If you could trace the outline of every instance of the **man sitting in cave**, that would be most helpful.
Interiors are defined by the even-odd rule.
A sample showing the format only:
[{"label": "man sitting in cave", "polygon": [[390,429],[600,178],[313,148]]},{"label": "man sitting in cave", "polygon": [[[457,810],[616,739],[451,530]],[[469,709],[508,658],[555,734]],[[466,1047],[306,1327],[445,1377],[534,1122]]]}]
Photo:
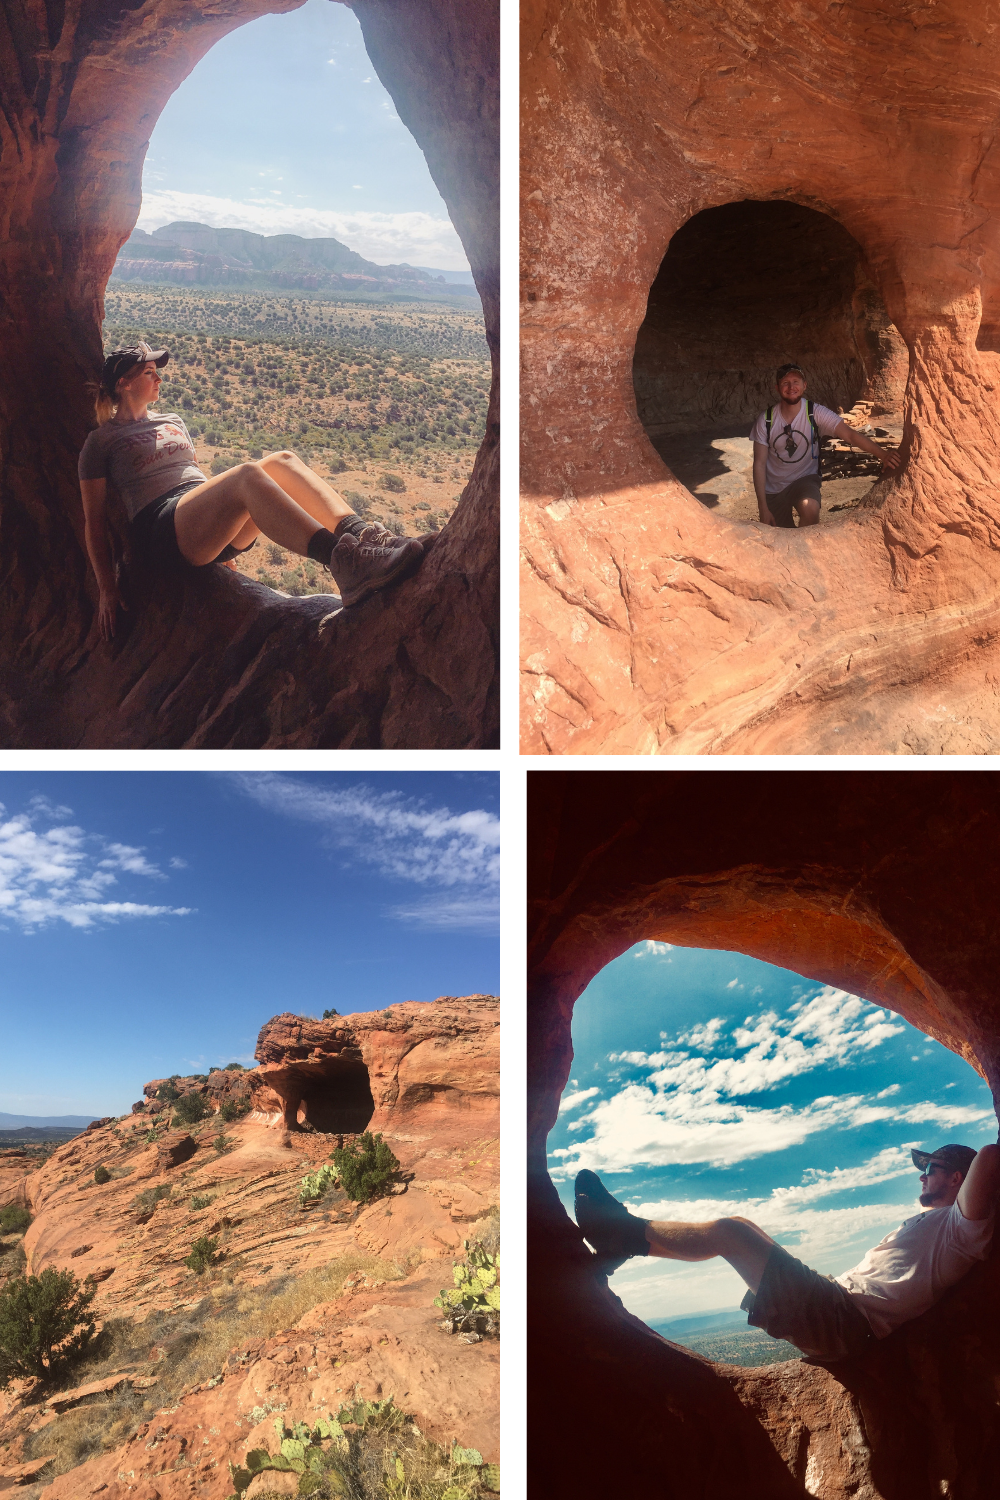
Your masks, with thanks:
[{"label": "man sitting in cave", "polygon": [[765,525],[795,529],[794,511],[798,513],[800,527],[818,524],[821,504],[820,436],[836,437],[881,459],[884,468],[892,472],[901,464],[897,451],[883,449],[862,433],[850,427],[832,409],[805,399],[806,377],[796,364],[784,364],[777,370],[776,381],[780,402],[759,416],[750,432],[753,443],[753,481],[761,520]]},{"label": "man sitting in cave", "polygon": [[597,1254],[596,1269],[607,1277],[632,1256],[647,1255],[692,1262],[721,1257],[730,1263],[750,1289],[740,1306],[749,1313],[748,1323],[796,1346],[807,1356],[827,1363],[851,1357],[927,1310],[978,1261],[989,1256],[1000,1183],[1000,1145],[987,1145],[978,1150],[950,1143],[931,1152],[910,1152],[921,1175],[920,1206],[927,1211],[906,1220],[869,1251],[857,1266],[836,1278],[821,1274],[799,1261],[750,1220],[735,1216],[701,1223],[647,1220],[632,1214],[607,1191],[595,1173],[585,1169],[577,1175],[575,1208],[578,1225]]}]

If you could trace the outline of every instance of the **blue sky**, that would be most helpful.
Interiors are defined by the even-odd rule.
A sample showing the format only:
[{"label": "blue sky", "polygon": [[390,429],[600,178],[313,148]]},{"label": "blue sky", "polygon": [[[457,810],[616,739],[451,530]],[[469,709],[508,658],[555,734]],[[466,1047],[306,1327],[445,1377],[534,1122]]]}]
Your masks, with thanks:
[{"label": "blue sky", "polygon": [[[549,1137],[550,1171],[571,1214],[574,1175],[582,1166],[596,1170],[612,1192],[645,1217],[699,1221],[736,1214],[752,1219],[800,1259],[834,1276],[858,1263],[866,1249],[916,1211],[919,1180],[908,1151],[958,1141],[977,1147],[998,1137],[989,1088],[964,1061],[893,1014],[854,996],[738,954],[644,942],[628,951],[598,974],[576,1004],[573,1027],[574,1063],[556,1127]],[[723,1260],[687,1265],[646,1258],[631,1261],[610,1280],[613,1289],[634,1313],[653,1322],[738,1306],[747,1288]]]},{"label": "blue sky", "polygon": [[179,218],[268,234],[287,233],[337,238],[370,260],[468,272],[468,262],[419,147],[399,117],[366,54],[359,24],[348,7],[325,0],[309,0],[297,11],[252,20],[216,43],[167,102],[151,138],[143,179],[143,203],[138,225],[147,232]]},{"label": "blue sky", "polygon": [[494,773],[6,773],[0,774],[0,993],[4,1020],[0,1083],[0,1112],[35,1116],[126,1113],[148,1079],[239,1061],[249,1064],[262,1023],[283,1010],[318,1016],[330,1006],[345,1014],[451,994],[498,993],[499,777]]}]

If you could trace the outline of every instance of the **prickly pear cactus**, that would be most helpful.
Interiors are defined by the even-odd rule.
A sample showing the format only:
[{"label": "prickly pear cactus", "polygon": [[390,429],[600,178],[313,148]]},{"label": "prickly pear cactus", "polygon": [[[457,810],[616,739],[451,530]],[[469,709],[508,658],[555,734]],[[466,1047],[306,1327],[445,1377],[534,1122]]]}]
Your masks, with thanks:
[{"label": "prickly pear cactus", "polygon": [[443,1324],[450,1332],[480,1337],[499,1337],[500,1290],[499,1283],[500,1256],[489,1253],[480,1245],[465,1241],[466,1261],[453,1266],[454,1287],[441,1290],[433,1304],[445,1312]]}]

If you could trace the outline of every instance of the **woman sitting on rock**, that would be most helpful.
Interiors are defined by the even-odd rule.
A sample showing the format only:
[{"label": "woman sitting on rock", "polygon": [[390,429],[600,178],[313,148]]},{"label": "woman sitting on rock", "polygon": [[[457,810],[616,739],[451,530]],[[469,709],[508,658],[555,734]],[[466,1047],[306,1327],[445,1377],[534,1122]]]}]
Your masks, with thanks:
[{"label": "woman sitting on rock", "polygon": [[120,495],[128,513],[132,542],[139,554],[156,569],[170,572],[228,561],[253,546],[260,533],[290,551],[313,559],[330,569],[345,607],[412,574],[419,566],[425,551],[417,539],[396,536],[376,522],[361,520],[340,496],[290,451],[275,452],[208,479],[197,467],[192,439],[181,416],[147,410],[156,401],[168,353],[142,344],[113,351],[106,359],[95,402],[98,427],[87,436],[78,465],[84,511],[87,550],[100,588],[99,623],[105,641],[114,635],[117,606],[123,605],[112,565],[106,526],[106,489],[109,479]]}]

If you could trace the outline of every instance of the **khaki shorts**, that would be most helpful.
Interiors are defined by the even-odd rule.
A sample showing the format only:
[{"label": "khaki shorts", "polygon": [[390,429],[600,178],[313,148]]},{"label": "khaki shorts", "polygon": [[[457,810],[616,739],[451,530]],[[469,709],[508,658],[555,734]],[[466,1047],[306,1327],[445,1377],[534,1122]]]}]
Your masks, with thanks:
[{"label": "khaki shorts", "polygon": [[778,527],[795,528],[793,505],[805,499],[813,499],[821,506],[821,480],[818,474],[804,475],[775,494],[766,494],[767,505]]},{"label": "khaki shorts", "polygon": [[831,1278],[820,1274],[795,1258],[781,1246],[775,1246],[770,1253],[756,1294],[748,1292],[741,1306],[748,1314],[748,1325],[761,1328],[774,1338],[788,1341],[809,1357],[831,1362],[856,1356],[874,1344],[875,1336],[867,1319],[845,1288]]}]

